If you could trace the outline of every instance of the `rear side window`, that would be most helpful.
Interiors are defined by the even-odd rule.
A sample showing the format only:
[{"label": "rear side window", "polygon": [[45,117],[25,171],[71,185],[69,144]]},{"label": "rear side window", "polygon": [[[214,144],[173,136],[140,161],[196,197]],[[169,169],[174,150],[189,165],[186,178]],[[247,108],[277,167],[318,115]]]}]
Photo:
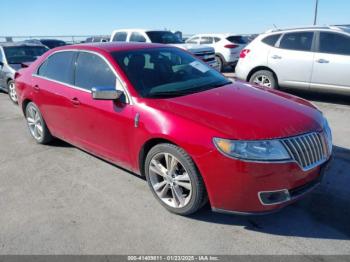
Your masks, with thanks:
[{"label": "rear side window", "polygon": [[247,43],[246,39],[242,36],[228,36],[230,37],[225,38],[229,41],[236,44],[247,44]]},{"label": "rear side window", "polygon": [[214,42],[219,42],[221,39],[218,37],[214,37]]},{"label": "rear side window", "polygon": [[107,63],[100,56],[86,52],[80,52],[77,59],[75,74],[75,86],[88,90],[90,90],[94,87],[98,87],[115,88],[116,86],[116,77],[115,75]]},{"label": "rear side window", "polygon": [[200,44],[212,44],[213,42],[213,38],[211,37],[201,37]]},{"label": "rear side window", "polygon": [[130,42],[146,42],[146,41],[145,37],[140,34],[141,33],[133,32],[130,37]]},{"label": "rear side window", "polygon": [[350,38],[344,35],[339,34],[335,33],[326,32],[322,32],[320,33],[319,52],[324,53],[336,54],[343,55],[350,55]]},{"label": "rear side window", "polygon": [[38,70],[37,74],[46,78],[58,81],[69,84],[73,84],[73,62],[75,58],[76,52],[66,51],[64,52],[59,52],[52,55],[42,64]]},{"label": "rear side window", "polygon": [[313,38],[314,33],[312,32],[297,32],[295,33],[288,33],[284,35],[280,43],[280,48],[292,50],[301,51],[311,51]]},{"label": "rear side window", "polygon": [[271,35],[266,37],[262,39],[262,42],[270,46],[275,46],[276,42],[277,42],[281,35],[282,34],[274,34],[276,35]]},{"label": "rear side window", "polygon": [[127,33],[125,32],[118,32],[114,35],[113,40],[113,41],[118,42],[125,42],[127,38]]}]

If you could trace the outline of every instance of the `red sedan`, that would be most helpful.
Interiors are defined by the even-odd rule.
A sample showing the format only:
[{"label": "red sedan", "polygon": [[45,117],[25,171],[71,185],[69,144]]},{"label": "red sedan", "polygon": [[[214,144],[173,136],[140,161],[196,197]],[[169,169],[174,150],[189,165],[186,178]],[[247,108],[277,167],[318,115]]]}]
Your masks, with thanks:
[{"label": "red sedan", "polygon": [[319,183],[325,166],[330,158],[332,150],[331,131],[322,113],[309,102],[287,94],[237,81],[232,82],[188,53],[174,47],[149,44],[102,43],[61,47],[49,51],[28,67],[16,74],[16,85],[19,102],[25,116],[31,136],[39,143],[45,144],[56,138],[64,140],[95,155],[146,177],[150,188],[155,197],[165,208],[177,214],[188,215],[198,210],[208,201],[214,211],[246,214],[270,212],[284,207],[314,189]]}]

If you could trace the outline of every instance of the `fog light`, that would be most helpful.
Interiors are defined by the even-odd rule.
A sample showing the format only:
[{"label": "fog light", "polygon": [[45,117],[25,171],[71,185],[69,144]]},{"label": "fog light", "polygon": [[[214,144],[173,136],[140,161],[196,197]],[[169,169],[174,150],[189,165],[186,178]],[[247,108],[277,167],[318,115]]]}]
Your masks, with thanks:
[{"label": "fog light", "polygon": [[259,192],[258,195],[260,200],[263,205],[272,205],[282,203],[290,200],[291,199],[290,196],[289,191],[285,189],[276,191],[271,191]]}]

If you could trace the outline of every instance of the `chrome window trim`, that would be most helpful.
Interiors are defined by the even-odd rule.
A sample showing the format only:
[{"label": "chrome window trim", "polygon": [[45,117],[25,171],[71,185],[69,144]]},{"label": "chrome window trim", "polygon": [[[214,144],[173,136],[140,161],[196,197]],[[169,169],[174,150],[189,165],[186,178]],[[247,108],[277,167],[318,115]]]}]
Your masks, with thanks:
[{"label": "chrome window trim", "polygon": [[34,77],[43,79],[64,85],[71,88],[89,93],[91,93],[91,90],[84,89],[84,88],[73,85],[59,81],[39,75],[37,74],[39,69],[49,58],[55,54],[65,52],[84,52],[96,55],[103,59],[109,67],[114,74],[116,78],[116,87],[115,85],[116,90],[118,90],[117,83],[120,82],[122,87],[122,91],[126,94],[126,103],[130,104],[131,105],[133,104],[130,93],[129,92],[126,86],[126,84],[119,75],[116,71],[115,69],[105,57],[99,53],[95,51],[88,50],[74,49],[65,49],[63,50],[59,50],[52,53],[49,56],[45,58],[45,60],[36,67],[35,72],[31,75]]}]

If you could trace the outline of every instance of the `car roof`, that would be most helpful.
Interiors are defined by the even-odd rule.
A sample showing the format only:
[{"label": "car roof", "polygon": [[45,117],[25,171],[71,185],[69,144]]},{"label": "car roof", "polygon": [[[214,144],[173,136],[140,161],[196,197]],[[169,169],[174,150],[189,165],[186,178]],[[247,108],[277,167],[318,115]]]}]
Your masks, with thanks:
[{"label": "car roof", "polygon": [[240,34],[226,33],[203,33],[199,34],[196,34],[191,37],[199,37],[203,36],[206,37],[204,36],[213,37],[223,37],[236,36],[240,36]]},{"label": "car roof", "polygon": [[4,43],[0,43],[0,46],[7,47],[23,46],[40,47],[45,47],[45,45],[34,42],[2,42]]},{"label": "car roof", "polygon": [[118,51],[137,50],[151,48],[163,48],[161,47],[172,48],[168,45],[158,44],[149,43],[127,42],[98,42],[96,43],[85,43],[59,47],[54,49],[55,50],[64,50],[75,49],[79,50],[98,51],[104,51],[109,53]]},{"label": "car roof", "polygon": [[271,29],[266,31],[265,34],[274,33],[281,33],[295,31],[299,31],[306,30],[304,31],[317,30],[326,30],[342,32],[350,33],[350,26],[348,25],[333,25],[331,26],[309,26],[290,28],[282,29],[274,28],[276,29]]}]

